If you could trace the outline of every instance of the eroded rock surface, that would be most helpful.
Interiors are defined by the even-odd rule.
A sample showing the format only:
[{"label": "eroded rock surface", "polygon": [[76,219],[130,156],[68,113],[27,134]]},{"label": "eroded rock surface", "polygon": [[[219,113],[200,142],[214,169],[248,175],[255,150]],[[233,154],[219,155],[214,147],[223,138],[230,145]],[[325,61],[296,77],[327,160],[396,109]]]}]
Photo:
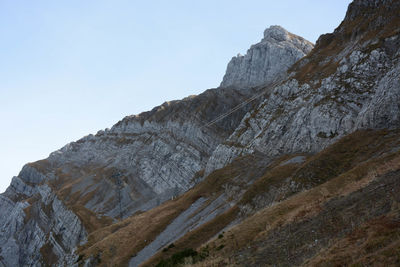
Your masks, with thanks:
[{"label": "eroded rock surface", "polygon": [[[293,67],[286,80],[272,90],[257,108],[247,113],[234,133],[214,151],[207,165],[206,174],[227,164],[240,155],[250,154],[259,151],[272,156],[303,152],[315,153],[345,135],[360,129],[371,128],[375,129],[400,127],[400,75],[400,35],[390,23],[397,17],[386,4],[380,3],[382,15],[379,20],[373,20],[377,16],[374,12],[376,2],[356,1],[350,7],[345,19],[333,34],[321,36],[312,52]],[[359,5],[364,7],[366,14],[373,12],[369,16],[357,17]],[[360,24],[354,29],[354,21]],[[399,2],[392,2],[398,8]]]},{"label": "eroded rock surface", "polygon": [[247,88],[273,82],[278,78],[286,75],[286,71],[297,61],[309,53],[313,47],[313,44],[303,38],[288,32],[280,26],[271,26],[264,31],[264,37],[259,43],[252,45],[245,55],[238,55],[232,58],[227,67],[226,72],[220,86],[225,87]]},{"label": "eroded rock surface", "polygon": [[[0,198],[0,219],[0,266],[73,266],[79,260],[95,263],[103,255],[85,255],[86,260],[76,254],[77,247],[86,242],[91,233],[134,214],[149,210],[187,191],[214,171],[228,165],[240,157],[259,155],[263,160],[263,167],[284,154],[311,154],[320,151],[340,138],[360,129],[400,128],[400,38],[398,13],[400,2],[391,0],[356,0],[351,4],[344,20],[334,33],[321,36],[312,52],[313,45],[302,38],[294,35],[277,26],[272,26],[265,31],[263,40],[249,49],[246,55],[232,58],[220,88],[207,90],[201,95],[165,103],[148,112],[125,118],[109,129],[87,136],[52,153],[47,159],[26,165]],[[182,227],[167,226],[152,247],[144,250],[138,263],[148,258],[167,243],[175,240],[170,234],[183,235],[198,226],[190,219],[193,213],[189,208],[188,214],[181,210],[173,221]],[[251,184],[254,178],[246,161],[240,169],[249,175],[246,185],[236,186],[227,198],[233,206],[244,193],[242,189]],[[207,126],[208,122],[229,111],[254,95],[261,96],[230,115]],[[205,209],[196,213],[200,222],[211,222],[211,217],[226,210]],[[228,181],[234,179],[232,169],[226,168],[219,177],[217,172],[207,178],[220,179],[222,174]],[[281,167],[304,163],[306,156],[298,156],[290,161],[284,161]],[[280,192],[278,187],[276,195],[267,194],[263,206],[271,204]],[[281,82],[271,87],[278,77]],[[192,204],[200,198],[188,200]]]}]

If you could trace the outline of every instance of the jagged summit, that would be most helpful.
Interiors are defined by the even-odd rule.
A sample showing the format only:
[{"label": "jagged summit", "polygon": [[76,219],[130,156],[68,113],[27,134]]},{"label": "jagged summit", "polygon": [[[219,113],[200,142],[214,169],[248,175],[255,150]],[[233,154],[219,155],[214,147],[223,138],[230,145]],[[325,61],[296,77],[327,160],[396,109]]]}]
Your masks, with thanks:
[{"label": "jagged summit", "polygon": [[321,35],[312,51],[302,59],[295,63],[289,71],[288,79],[276,88],[269,98],[257,109],[246,115],[241,124],[226,142],[229,146],[219,145],[210,159],[206,169],[206,173],[220,168],[240,155],[255,151],[276,155],[304,152],[316,152],[342,137],[359,129],[396,128],[400,126],[399,105],[399,84],[398,75],[400,68],[399,58],[400,54],[399,19],[400,1],[388,1],[358,0],[350,4],[345,18],[337,29],[332,33]]},{"label": "jagged summit", "polygon": [[302,51],[305,55],[309,53],[313,47],[314,45],[303,37],[296,35],[288,31],[284,28],[278,25],[273,25],[264,30],[264,37],[261,41],[261,43],[266,42],[271,42],[284,46],[294,47]]},{"label": "jagged summit", "polygon": [[279,42],[289,40],[291,34],[287,30],[282,27],[278,25],[273,25],[264,30],[264,38],[262,41],[270,40],[271,39],[275,40]]},{"label": "jagged summit", "polygon": [[277,78],[285,74],[288,68],[301,58],[308,54],[313,47],[313,44],[303,38],[289,32],[280,26],[275,25],[268,28],[264,31],[264,37],[259,43],[252,45],[245,55],[239,55],[232,58],[227,67],[226,73],[220,86],[225,87],[245,88],[258,86],[265,83],[269,83],[273,81]]}]

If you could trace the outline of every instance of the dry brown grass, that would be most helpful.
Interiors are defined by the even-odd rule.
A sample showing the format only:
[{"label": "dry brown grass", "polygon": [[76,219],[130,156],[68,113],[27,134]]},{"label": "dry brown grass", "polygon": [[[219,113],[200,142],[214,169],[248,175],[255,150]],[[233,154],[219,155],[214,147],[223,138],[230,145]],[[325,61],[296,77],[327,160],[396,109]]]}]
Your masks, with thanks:
[{"label": "dry brown grass", "polygon": [[53,252],[53,247],[51,244],[47,243],[40,248],[40,252],[43,258],[44,267],[45,266],[53,266],[57,263],[58,259],[57,255]]},{"label": "dry brown grass", "polygon": [[95,196],[97,192],[93,191],[86,193],[85,189],[83,190],[72,193],[72,188],[80,183],[89,176],[95,177],[92,183],[100,182],[100,180],[110,176],[117,171],[111,168],[107,168],[95,166],[87,166],[84,168],[79,168],[72,166],[70,168],[70,172],[66,173],[61,171],[61,169],[56,169],[56,179],[48,182],[60,200],[79,217],[88,232],[89,233],[112,224],[113,220],[109,217],[100,215],[93,212],[85,207],[85,204],[91,200]]},{"label": "dry brown grass", "polygon": [[[366,185],[378,175],[398,166],[397,158],[386,157],[384,161],[376,159],[361,165],[347,163],[348,157],[343,157],[342,150],[357,139],[360,145],[351,145],[355,152],[351,154],[354,161],[361,162],[371,156],[362,149],[369,143],[369,149],[376,152],[375,148],[385,149],[376,139],[387,138],[388,132],[355,133],[352,138],[340,141],[337,149],[329,148],[318,156],[325,159],[338,159],[346,161],[346,169],[337,165],[344,173],[319,186],[293,196],[286,200],[276,204],[259,212],[225,234],[224,238],[211,241],[210,245],[214,252],[210,254],[210,259],[224,258],[227,260],[226,256],[249,243],[263,237],[273,228],[317,214],[320,210],[320,206],[331,198],[350,193]],[[233,177],[237,177],[238,173],[244,173],[248,172],[250,158],[244,157],[235,161],[232,165],[214,172],[198,185],[176,200],[169,201],[154,209],[131,217],[121,222],[94,230],[89,236],[89,242],[79,249],[79,253],[85,257],[96,254],[101,260],[100,266],[108,264],[116,265],[127,264],[130,258],[155,238],[171,221],[200,197],[215,198],[222,192],[224,184],[232,182]],[[180,250],[187,248],[198,248],[207,242],[237,217],[238,207],[234,208],[186,235],[174,243],[175,247],[167,252],[159,253],[145,264],[152,265]],[[271,166],[270,172],[262,177],[267,178],[258,182],[260,187],[275,177],[286,177],[299,167],[289,166],[291,165],[279,166],[279,164],[291,156],[285,156],[275,161]],[[302,166],[306,171],[317,169],[325,162],[316,155],[307,160]],[[260,193],[252,187],[248,194],[253,196]],[[214,249],[223,244],[224,248],[220,250]],[[395,133],[390,140],[395,140],[397,135]],[[333,157],[328,155],[336,153],[339,155]],[[336,170],[330,176],[335,176]]]},{"label": "dry brown grass", "polygon": [[294,181],[305,186],[314,186],[322,183],[330,179],[348,171],[363,162],[387,152],[393,147],[400,144],[400,131],[393,131],[381,130],[377,131],[369,130],[365,130],[361,131],[357,131],[342,138],[327,148],[311,157],[296,172],[293,178]]},{"label": "dry brown grass", "polygon": [[267,172],[267,173],[257,180],[245,193],[238,204],[242,205],[247,204],[252,202],[255,197],[263,194],[268,192],[271,188],[272,185],[277,187],[284,182],[284,180],[294,174],[301,164],[288,164],[283,166],[279,166],[279,163],[283,162],[283,159],[287,159],[287,155],[286,157],[281,158],[274,162],[270,169]]},{"label": "dry brown grass", "polygon": [[112,218],[106,216],[102,216],[97,214],[83,206],[79,205],[74,205],[70,207],[75,214],[80,219],[88,233],[90,233],[109,225],[111,225],[113,222]]},{"label": "dry brown grass", "polygon": [[[394,8],[388,4],[386,5],[381,5],[378,9],[366,8],[357,11],[361,14],[352,20],[344,20],[333,34],[326,34],[321,36],[313,50],[304,58],[292,66],[290,70],[295,72],[294,78],[302,84],[320,80],[331,75],[335,72],[338,66],[338,60],[334,58],[343,51],[345,47],[349,46],[358,47],[363,47],[365,53],[377,47],[382,47],[384,39],[395,35],[399,33],[400,25],[400,19],[398,15],[398,7]],[[365,46],[364,44],[374,39],[379,40],[379,43]],[[381,25],[379,21],[387,20]],[[321,66],[321,62],[327,62]]]},{"label": "dry brown grass", "polygon": [[200,197],[217,197],[216,193],[222,190],[222,185],[231,177],[234,170],[228,168],[215,172],[193,189],[189,191],[182,196],[174,200],[168,201],[160,206],[148,211],[133,216],[123,221],[97,230],[90,234],[88,243],[80,248],[79,253],[83,255],[100,255],[101,262],[113,265],[126,264],[132,256],[142,249],[158,235],[176,217]]},{"label": "dry brown grass", "polygon": [[27,207],[24,210],[25,216],[24,218],[24,222],[25,224],[29,222],[30,219],[31,221],[32,217],[32,210],[33,206],[31,205]]},{"label": "dry brown grass", "polygon": [[34,162],[30,163],[27,164],[27,165],[34,168],[40,172],[44,174],[45,174],[52,170],[52,166],[48,160],[45,159]]},{"label": "dry brown grass", "polygon": [[[209,175],[206,179],[177,199],[166,202],[160,206],[143,213],[137,214],[112,225],[97,229],[90,233],[88,242],[78,250],[84,260],[90,255],[97,255],[97,258],[101,260],[100,266],[127,264],[130,258],[142,249],[167,227],[169,223],[194,202],[201,197],[209,198],[210,201],[218,197],[224,190],[224,185],[230,182],[241,173],[248,173],[250,164],[254,156],[247,156],[236,159],[231,165],[216,171]],[[191,247],[196,248],[208,240],[232,221],[235,217],[238,210],[236,207],[230,210],[206,224],[191,232],[180,240],[175,243],[177,249],[181,247]]]},{"label": "dry brown grass", "polygon": [[[268,189],[272,182],[279,182],[289,176],[297,177],[299,181],[313,184],[311,177],[322,177],[324,183],[293,196],[261,211],[225,233],[224,238],[212,240],[214,236],[237,217],[238,208],[234,207],[230,210],[186,235],[175,243],[175,248],[154,257],[147,263],[152,264],[183,248],[198,248],[207,243],[211,249],[211,254],[204,264],[216,264],[222,260],[227,263],[231,254],[255,240],[262,239],[270,230],[288,223],[301,220],[319,213],[322,204],[332,198],[351,193],[365,186],[377,176],[399,167],[400,160],[397,154],[390,155],[384,152],[399,142],[399,133],[387,131],[366,131],[356,133],[345,138],[320,153],[309,158],[303,164],[279,166],[279,164],[294,155],[283,156],[270,165],[269,170],[248,191],[242,201],[246,202]],[[202,182],[179,198],[167,202],[149,211],[136,214],[122,221],[113,224],[110,218],[98,218],[96,214],[85,208],[84,204],[94,196],[88,194],[83,198],[77,192],[72,194],[72,187],[91,172],[96,172],[97,179],[110,176],[114,171],[95,168],[88,170],[76,169],[71,176],[58,172],[56,181],[51,186],[56,190],[58,195],[80,218],[89,232],[88,243],[78,249],[82,260],[94,255],[99,261],[98,266],[113,266],[126,265],[131,257],[142,249],[162,232],[169,223],[201,196],[214,200],[224,189],[224,185],[232,183],[234,178],[243,174],[247,175],[253,171],[252,164],[255,160],[251,155],[237,159],[230,165],[211,174]],[[242,181],[241,186],[246,186],[247,181]],[[224,249],[215,249],[222,245]],[[28,215],[31,210],[26,210]]]},{"label": "dry brown grass", "polygon": [[[87,244],[79,248],[80,261],[92,256],[96,258],[100,266],[126,265],[130,258],[152,240],[176,217],[200,197],[215,199],[223,190],[223,186],[240,172],[246,172],[245,168],[249,161],[246,156],[237,160],[233,167],[227,167],[210,175],[196,187],[177,199],[165,203],[158,207],[147,212],[138,213],[123,221],[114,223],[111,218],[101,216],[85,208],[85,204],[95,196],[95,191],[85,194],[85,189],[73,193],[72,188],[91,175],[95,184],[103,179],[107,179],[118,170],[96,166],[87,166],[80,168],[73,166],[64,166],[68,170],[64,172],[59,168],[55,170],[55,179],[48,182],[49,186],[55,191],[59,199],[80,218],[89,234]],[[197,243],[199,246],[232,220],[231,215],[236,213],[231,211],[220,218],[219,222],[215,222],[200,230],[198,236],[194,231],[192,237],[182,243]],[[30,164],[39,171],[45,173],[53,171],[47,161],[40,161]],[[25,210],[28,221],[32,216],[32,205]],[[34,199],[29,203],[33,204],[38,200]],[[44,247],[45,253],[49,247]],[[46,211],[48,207],[43,207]]]},{"label": "dry brown grass", "polygon": [[174,201],[170,201],[162,205],[147,212],[133,216],[121,222],[116,223],[110,226],[102,228],[89,234],[89,242],[79,249],[79,254],[84,255],[95,255],[99,255],[102,263],[98,266],[111,266],[123,264],[127,264],[129,260],[132,256],[143,248],[157,236],[180,212]]},{"label": "dry brown grass", "polygon": [[[263,209],[228,231],[223,239],[218,239],[211,241],[208,245],[211,247],[217,247],[224,243],[225,247],[220,251],[214,251],[204,263],[207,267],[208,260],[212,262],[228,261],[235,251],[259,240],[263,240],[271,230],[292,223],[301,221],[316,215],[321,211],[322,205],[333,198],[345,196],[366,186],[377,177],[396,170],[400,170],[400,152],[383,154],[379,157],[368,160],[335,177],[320,185],[292,196],[285,200],[270,207]],[[384,134],[379,138],[384,138]]]},{"label": "dry brown grass", "polygon": [[170,222],[200,197],[202,196],[203,190],[199,189],[189,191],[184,195],[177,199],[168,201],[157,207],[146,212],[140,213],[112,225],[96,230],[90,234],[88,243],[81,247],[78,252],[82,255],[93,255],[100,255],[101,262],[98,266],[103,266],[127,264],[130,258],[142,249],[153,240],[157,235],[161,233]]},{"label": "dry brown grass", "polygon": [[234,207],[210,221],[202,225],[196,229],[187,233],[185,236],[174,242],[175,247],[170,249],[165,252],[159,252],[151,258],[145,262],[140,265],[142,266],[154,266],[162,259],[170,258],[173,254],[188,248],[196,249],[205,243],[213,237],[235,219],[239,211],[236,205]]},{"label": "dry brown grass", "polygon": [[400,260],[400,223],[389,214],[389,215],[376,218],[367,222],[356,229],[351,233],[345,237],[334,241],[332,246],[322,251],[316,256],[304,263],[304,266],[391,266],[399,266]]}]

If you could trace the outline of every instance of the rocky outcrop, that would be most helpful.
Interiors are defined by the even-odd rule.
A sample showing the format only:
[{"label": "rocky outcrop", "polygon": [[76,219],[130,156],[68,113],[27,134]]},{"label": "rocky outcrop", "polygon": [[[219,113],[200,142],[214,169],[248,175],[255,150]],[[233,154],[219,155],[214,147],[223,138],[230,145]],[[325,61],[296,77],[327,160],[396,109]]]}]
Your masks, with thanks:
[{"label": "rocky outcrop", "polygon": [[[242,107],[227,117],[212,124],[207,124],[220,115],[226,113],[256,93],[257,89],[238,90],[234,88],[209,89],[199,96],[192,96],[179,101],[168,102],[148,112],[126,117],[111,128],[99,132],[95,135],[89,135],[52,153],[47,159],[26,165],[3,195],[0,204],[0,209],[16,215],[8,218],[11,222],[0,222],[5,234],[1,237],[2,243],[10,248],[0,251],[0,256],[10,260],[6,263],[33,264],[38,265],[42,262],[62,265],[67,259],[75,259],[74,248],[86,238],[87,232],[93,228],[92,224],[104,225],[104,218],[123,219],[135,213],[148,210],[187,191],[203,178],[203,171],[209,158],[217,146],[233,133],[245,113],[256,106],[258,99]],[[288,66],[311,49],[311,45],[301,38],[291,34],[276,26],[266,30],[262,44],[255,45],[250,51],[262,50],[264,60],[279,52],[279,62],[269,61],[270,75],[285,72]],[[69,237],[60,236],[60,228],[64,229],[63,234],[68,232],[57,223],[70,221],[77,226],[78,232],[69,233]],[[27,237],[28,242],[24,243],[15,237],[23,231],[36,238]],[[17,248],[21,252],[10,256]],[[266,79],[257,78],[259,82]],[[66,218],[58,220],[61,215]],[[260,66],[254,65],[253,70]]]},{"label": "rocky outcrop", "polygon": [[[304,162],[308,162],[308,155],[319,151],[341,138],[359,129],[400,128],[400,37],[398,12],[400,8],[398,1],[382,0],[356,0],[350,6],[344,21],[333,33],[321,36],[311,52],[312,44],[275,25],[265,31],[263,40],[249,49],[246,55],[232,58],[220,88],[207,90],[201,95],[165,103],[148,112],[125,118],[112,127],[69,144],[50,155],[47,159],[26,165],[4,194],[0,195],[0,210],[5,216],[0,217],[0,266],[39,266],[44,265],[73,266],[77,261],[96,264],[100,258],[113,259],[113,252],[126,249],[114,247],[115,240],[128,239],[139,231],[130,225],[139,220],[146,224],[155,216],[162,224],[162,229],[146,225],[146,241],[136,243],[135,248],[116,263],[130,260],[133,266],[147,259],[164,246],[182,236],[190,235],[195,239],[200,227],[205,235],[201,242],[205,242],[230,225],[241,221],[237,205],[243,196],[250,198],[264,190],[263,198],[258,198],[260,206],[247,204],[241,206],[240,215],[245,216],[255,211],[251,208],[246,213],[242,207],[263,208],[313,185],[312,181],[301,187],[291,181],[290,173],[285,175],[285,168],[300,168]],[[272,168],[273,163],[276,172],[265,176],[265,187],[253,188],[253,182]],[[88,240],[87,255],[77,255],[76,248]],[[162,214],[151,214],[158,211],[162,202],[169,208]],[[207,123],[232,110],[236,111],[211,124]],[[299,153],[279,162],[280,156]],[[251,97],[252,101],[240,108],[235,108]],[[189,195],[168,202],[184,192]],[[306,170],[303,176],[310,180],[310,173]],[[314,178],[322,184],[319,172]],[[259,168],[252,166],[248,161],[254,161]],[[114,239],[105,240],[115,232]],[[270,85],[279,78],[281,83]],[[381,154],[393,153],[386,149]],[[254,191],[247,194],[249,186]]]},{"label": "rocky outcrop", "polygon": [[95,212],[112,217],[126,217],[137,211],[145,211],[161,203],[186,191],[196,183],[195,178],[201,177],[196,174],[202,170],[215,147],[227,137],[237,126],[249,105],[240,111],[212,126],[205,127],[206,123],[221,114],[240,103],[243,99],[248,98],[252,91],[239,91],[232,89],[212,89],[198,96],[164,104],[151,111],[135,116],[126,117],[111,128],[86,137],[63,148],[51,154],[46,163],[52,165],[50,173],[55,169],[60,168],[59,172],[51,175],[58,176],[69,176],[67,180],[73,184],[71,188],[72,192],[83,197],[93,192],[101,193],[95,194],[84,203],[85,207]]},{"label": "rocky outcrop", "polygon": [[225,87],[247,88],[273,82],[278,78],[286,75],[286,71],[297,61],[309,53],[313,47],[313,44],[303,38],[288,32],[283,28],[279,26],[271,26],[264,31],[264,37],[259,43],[252,45],[245,55],[239,55],[232,58],[227,67],[227,69],[220,86]]},{"label": "rocky outcrop", "polygon": [[190,231],[195,229],[210,221],[218,215],[226,211],[230,207],[228,203],[226,203],[226,195],[222,195],[204,208],[204,204],[208,200],[204,198],[200,198],[193,203],[190,207],[179,215],[174,221],[170,223],[164,231],[158,235],[156,239],[149,244],[134,257],[129,261],[129,266],[135,267],[144,262],[161,249],[167,247]]},{"label": "rocky outcrop", "polygon": [[[6,266],[44,266],[51,264],[62,266],[71,266],[76,262],[77,257],[74,253],[75,248],[80,244],[86,242],[87,233],[80,220],[72,211],[68,210],[47,185],[35,186],[35,196],[31,190],[23,191],[36,199],[31,203],[33,199],[15,202],[5,196],[11,192],[9,190],[5,195],[0,195],[0,206],[3,213],[8,215],[0,217],[0,258],[2,263]],[[21,188],[20,186],[22,179],[16,176],[13,180],[12,188]]]},{"label": "rocky outcrop", "polygon": [[[380,3],[381,16],[360,17],[353,15],[355,6],[365,6],[367,14],[372,7],[365,1],[356,1],[349,9],[347,18],[333,34],[328,36],[321,36],[313,52],[294,66],[289,74],[289,78],[276,87],[257,108],[245,115],[239,126],[231,136],[214,151],[207,164],[206,174],[229,163],[239,155],[251,154],[256,151],[264,153],[269,156],[276,156],[301,152],[312,153],[319,151],[339,138],[359,129],[370,128],[376,129],[385,128],[396,128],[400,126],[399,112],[400,108],[400,80],[399,76],[400,52],[399,46],[400,34],[391,24],[398,16],[387,6]],[[353,35],[354,20],[361,25],[357,36]],[[380,22],[375,22],[375,18],[380,18]]]},{"label": "rocky outcrop", "polygon": [[254,93],[252,90],[240,91],[233,89],[211,89],[198,96],[191,97],[178,101],[169,102],[139,115],[126,117],[111,128],[69,144],[50,155],[47,159],[26,165],[0,198],[0,210],[9,216],[0,219],[0,246],[8,249],[0,250],[0,258],[6,266],[38,266],[42,264],[65,265],[71,266],[78,257],[75,252],[76,247],[85,241],[89,231],[113,221],[105,218],[121,219],[136,213],[148,210],[188,190],[201,178],[201,172],[215,147],[234,131],[245,112],[253,106],[249,105],[238,112],[212,125],[206,126],[207,122],[226,112]]}]

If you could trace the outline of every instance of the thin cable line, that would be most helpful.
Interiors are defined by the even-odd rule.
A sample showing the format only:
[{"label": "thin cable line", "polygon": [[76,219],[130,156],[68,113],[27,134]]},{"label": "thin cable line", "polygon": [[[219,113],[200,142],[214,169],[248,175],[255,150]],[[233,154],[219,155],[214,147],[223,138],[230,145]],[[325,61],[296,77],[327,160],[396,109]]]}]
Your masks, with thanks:
[{"label": "thin cable line", "polygon": [[264,90],[260,93],[255,95],[234,107],[230,110],[220,115],[212,120],[208,122],[199,129],[202,129],[208,127],[214,124],[230,115],[243,107],[261,96],[265,94],[281,82],[281,80],[279,79],[273,83],[272,84],[267,86],[265,90]]}]

